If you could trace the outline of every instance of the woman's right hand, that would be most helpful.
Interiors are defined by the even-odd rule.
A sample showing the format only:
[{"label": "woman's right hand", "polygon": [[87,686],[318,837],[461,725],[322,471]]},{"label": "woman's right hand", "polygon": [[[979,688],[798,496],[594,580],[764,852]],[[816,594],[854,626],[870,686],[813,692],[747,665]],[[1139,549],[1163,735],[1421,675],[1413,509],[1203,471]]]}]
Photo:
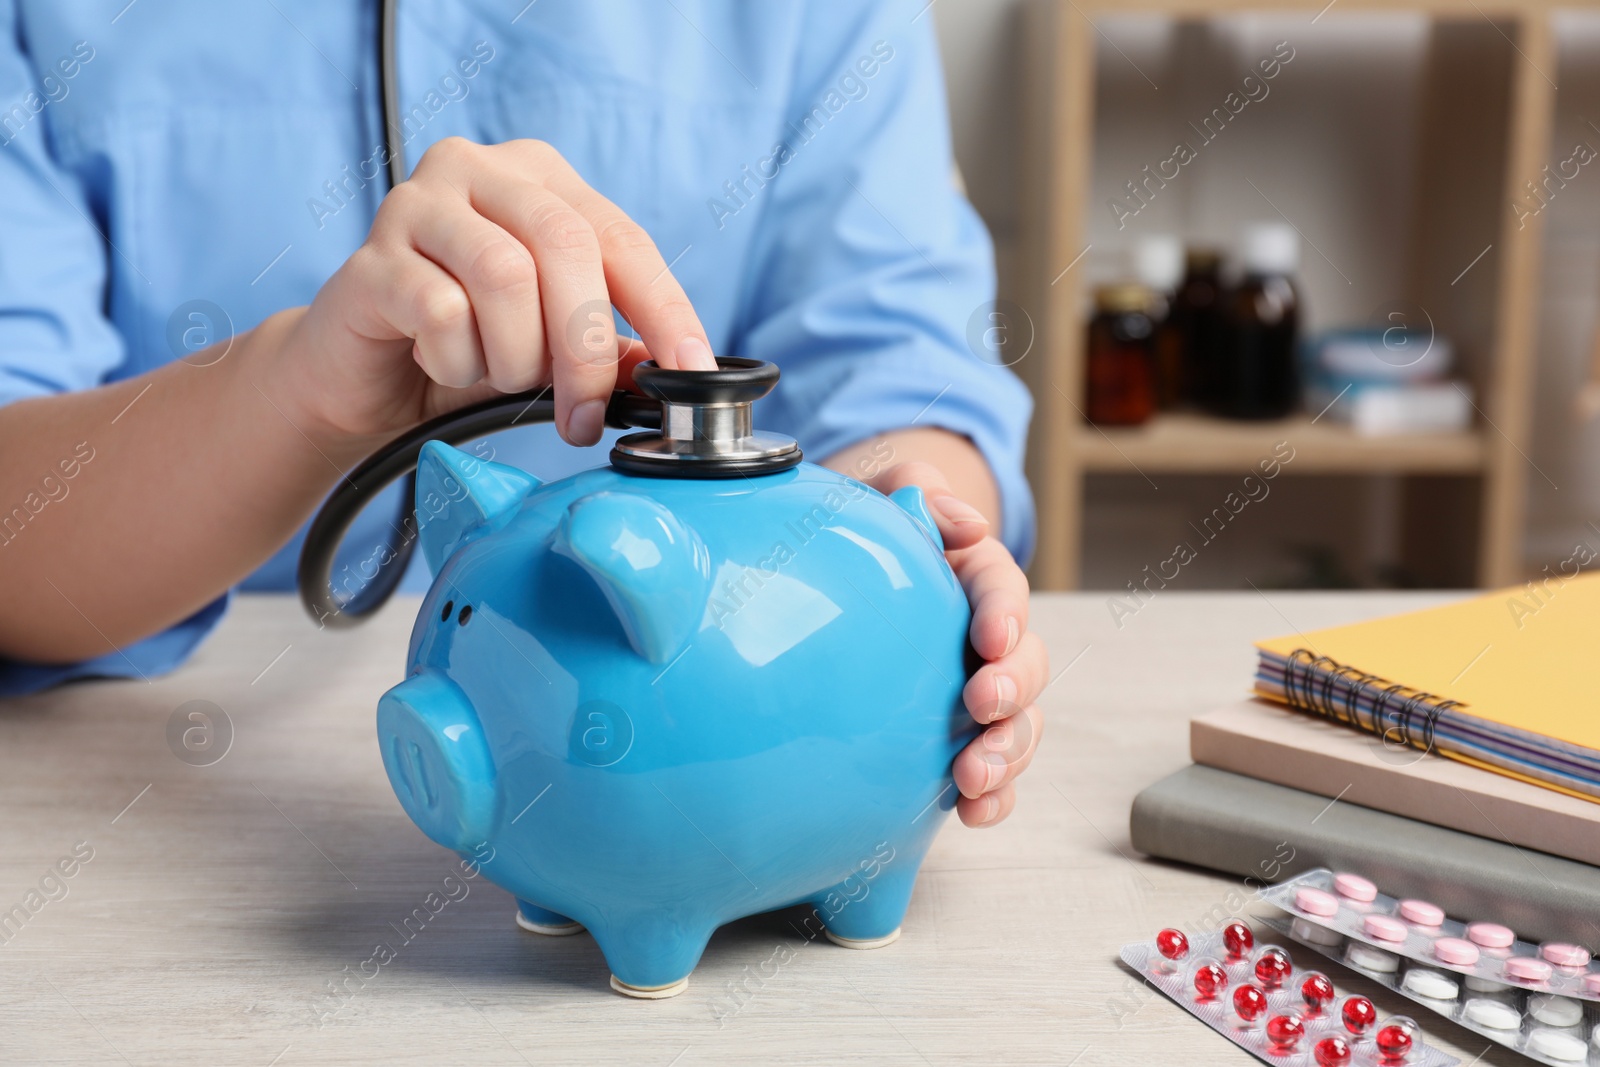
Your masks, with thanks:
[{"label": "woman's right hand", "polygon": [[[602,434],[605,405],[623,365],[650,358],[669,368],[716,369],[704,327],[648,234],[617,207],[587,185],[552,146],[532,139],[485,146],[450,137],[427,149],[410,178],[388,193],[366,240],[325,285],[284,338],[270,390],[287,402],[303,429],[346,440],[387,439],[428,418],[488,397],[553,384],[558,430],[572,444],[593,445]],[[643,350],[620,353],[611,305],[615,305],[642,339]]]}]

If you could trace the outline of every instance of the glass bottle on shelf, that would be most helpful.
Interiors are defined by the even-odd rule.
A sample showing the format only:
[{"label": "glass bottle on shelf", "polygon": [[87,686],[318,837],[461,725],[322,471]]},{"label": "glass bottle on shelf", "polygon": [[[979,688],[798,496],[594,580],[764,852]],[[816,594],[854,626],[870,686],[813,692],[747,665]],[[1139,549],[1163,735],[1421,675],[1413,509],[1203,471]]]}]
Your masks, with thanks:
[{"label": "glass bottle on shelf", "polygon": [[1182,243],[1175,235],[1161,234],[1142,238],[1134,250],[1135,272],[1139,281],[1150,289],[1152,296],[1150,315],[1153,324],[1152,349],[1156,379],[1157,408],[1165,410],[1179,406],[1186,394],[1183,332],[1174,313],[1174,300],[1184,277],[1185,260]]},{"label": "glass bottle on shelf", "polygon": [[1225,300],[1227,328],[1218,361],[1211,408],[1224,417],[1248,420],[1281,418],[1295,408],[1298,398],[1295,350],[1298,330],[1299,299],[1291,277],[1298,265],[1299,245],[1297,232],[1286,223],[1260,223],[1245,228],[1240,252],[1245,276]]},{"label": "glass bottle on shelf", "polygon": [[1133,282],[1099,287],[1095,292],[1095,313],[1089,324],[1086,360],[1086,416],[1091,422],[1106,425],[1136,425],[1149,419],[1156,409],[1155,372],[1151,348],[1154,327],[1149,312],[1152,297],[1149,288]]},{"label": "glass bottle on shelf", "polygon": [[1179,361],[1181,379],[1176,387],[1180,401],[1209,405],[1223,330],[1222,310],[1224,291],[1220,276],[1221,256],[1215,249],[1195,247],[1186,251],[1184,278],[1174,297],[1170,319],[1181,350]]}]

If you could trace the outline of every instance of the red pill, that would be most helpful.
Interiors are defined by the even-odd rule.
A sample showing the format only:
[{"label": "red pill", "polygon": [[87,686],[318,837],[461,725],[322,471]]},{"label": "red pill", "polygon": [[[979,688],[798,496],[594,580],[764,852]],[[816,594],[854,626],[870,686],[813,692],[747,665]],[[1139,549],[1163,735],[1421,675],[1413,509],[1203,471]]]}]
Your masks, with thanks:
[{"label": "red pill", "polygon": [[1275,1016],[1266,1023],[1266,1037],[1273,1052],[1280,1053],[1292,1052],[1297,1046],[1304,1034],[1304,1024],[1297,1014]]},{"label": "red pill", "polygon": [[1240,959],[1254,947],[1254,939],[1253,934],[1249,927],[1242,922],[1236,920],[1227,924],[1222,931],[1223,940],[1230,959]]},{"label": "red pill", "polygon": [[1258,982],[1269,991],[1280,988],[1293,971],[1292,963],[1287,953],[1275,946],[1264,947],[1254,962],[1254,973]]},{"label": "red pill", "polygon": [[1321,1039],[1314,1048],[1314,1058],[1318,1067],[1346,1067],[1352,1062],[1352,1053],[1349,1043],[1342,1037],[1334,1035]]},{"label": "red pill", "polygon": [[1344,1002],[1341,1009],[1341,1016],[1345,1027],[1350,1033],[1359,1037],[1371,1029],[1376,1021],[1376,1009],[1370,1000],[1361,996],[1350,996]]},{"label": "red pill", "polygon": [[1246,984],[1238,987],[1233,993],[1233,1002],[1236,1014],[1244,1021],[1252,1022],[1258,1019],[1266,1012],[1268,1005],[1265,993],[1259,988],[1253,985]]},{"label": "red pill", "polygon": [[1319,973],[1313,972],[1304,976],[1300,986],[1300,993],[1309,1015],[1318,1016],[1334,1001],[1336,994],[1333,984],[1327,977]]},{"label": "red pill", "polygon": [[1192,984],[1198,1000],[1210,1001],[1227,988],[1228,982],[1227,974],[1219,964],[1212,960],[1203,960],[1197,965],[1193,974]]},{"label": "red pill", "polygon": [[1178,960],[1186,956],[1189,950],[1189,943],[1185,934],[1178,930],[1168,928],[1159,932],[1156,938],[1156,945],[1161,955],[1170,960]]},{"label": "red pill", "polygon": [[1399,1064],[1405,1062],[1413,1046],[1413,1037],[1409,1029],[1399,1023],[1391,1022],[1379,1029],[1375,1037],[1375,1043],[1380,1055],[1380,1062],[1386,1064]]}]

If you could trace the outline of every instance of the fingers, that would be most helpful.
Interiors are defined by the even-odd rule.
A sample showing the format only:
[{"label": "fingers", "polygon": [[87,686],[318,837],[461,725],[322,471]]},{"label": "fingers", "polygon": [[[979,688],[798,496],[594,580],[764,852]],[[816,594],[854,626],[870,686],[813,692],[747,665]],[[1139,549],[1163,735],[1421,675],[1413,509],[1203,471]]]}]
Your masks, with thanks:
[{"label": "fingers", "polygon": [[[588,220],[563,199],[538,184],[490,169],[473,172],[468,191],[474,209],[504,228],[531,252],[537,267],[545,339],[555,388],[557,426],[570,443],[589,446],[599,440],[603,428],[604,406],[617,378],[617,339],[599,240]],[[527,325],[530,330],[539,327],[536,319]]]},{"label": "fingers", "polygon": [[521,141],[513,147],[531,162],[543,162],[551,168],[548,186],[574,206],[593,226],[601,247],[606,279],[614,302],[660,366],[688,370],[714,370],[717,366],[703,326],[662,254],[648,234],[623,211],[583,181],[569,165],[547,145],[536,141]]},{"label": "fingers", "polygon": [[[607,332],[612,335],[608,344],[569,344],[565,347],[584,362],[605,368],[607,389],[617,381],[618,348],[610,319],[612,303],[639,335],[644,348],[662,367],[688,369],[716,369],[716,364],[704,330],[687,297],[649,235],[620,209],[587,185],[553,148],[539,141],[519,141],[506,144],[497,159],[503,180],[529,173],[541,174],[543,187],[571,208],[592,233],[608,297],[605,304],[584,304],[580,311],[581,323],[567,326],[569,341],[585,330],[592,341]],[[564,371],[562,338],[553,338],[559,411],[561,390],[568,385]],[[580,366],[575,372],[578,379],[589,377]]]},{"label": "fingers", "polygon": [[408,182],[395,189],[393,197],[401,202],[399,210],[408,214],[407,229],[416,250],[448,272],[464,287],[472,307],[484,356],[489,384],[502,393],[521,392],[546,379],[548,367],[544,330],[534,327],[542,320],[538,272],[530,252],[501,227],[479,215],[466,200],[455,195],[428,198],[426,193],[406,193]]},{"label": "fingers", "polygon": [[979,828],[992,826],[1004,820],[1014,809],[1016,801],[1014,785],[1008,784],[994,792],[975,799],[960,796],[957,802],[957,814],[965,826]]},{"label": "fingers", "polygon": [[874,487],[886,495],[908,485],[914,485],[921,488],[948,552],[966,548],[982,540],[989,533],[989,524],[982,514],[954,495],[944,474],[931,464],[917,460],[893,465],[874,481]]},{"label": "fingers", "polygon": [[583,194],[575,197],[581,210],[594,222],[601,245],[606,278],[616,306],[639,335],[644,346],[659,365],[670,369],[713,370],[718,368],[703,326],[688,298],[648,234],[620,210],[585,186]]},{"label": "fingers", "polygon": [[619,340],[619,385],[630,388],[634,387],[633,371],[640,364],[652,358],[642,341],[631,337],[624,337]]},{"label": "fingers", "polygon": [[1022,708],[1036,701],[1048,682],[1048,658],[1043,641],[1035,634],[1029,632],[1024,634],[1018,646],[1011,654],[981,667],[969,679],[963,691],[964,704],[976,722],[986,724],[1015,715]]},{"label": "fingers", "polygon": [[959,815],[965,825],[976,827],[994,825],[1009,815],[1015,805],[1014,779],[1030,764],[1042,734],[1043,716],[1033,702],[1047,683],[1048,661],[1043,643],[1035,634],[1026,633],[1012,654],[975,671],[964,692],[965,703],[976,722],[994,724],[959,754],[953,766],[953,776],[962,795],[957,804]]},{"label": "fingers", "polygon": [[964,702],[976,721],[990,725],[956,757],[951,771],[962,797],[956,806],[966,826],[991,826],[1008,817],[1015,804],[1014,778],[1029,766],[1042,734],[1044,719],[1035,702],[1048,683],[1048,656],[1042,639],[1027,630],[1028,588],[1026,578],[1008,551],[991,537],[951,555],[952,564],[968,595],[973,614],[969,635],[974,648],[987,662],[971,676],[963,692]]},{"label": "fingers", "polygon": [[365,287],[372,295],[373,321],[360,327],[369,336],[413,339],[413,358],[434,381],[451,388],[465,388],[483,379],[486,366],[470,299],[458,281],[438,265],[409,248],[393,252],[364,248],[352,256],[352,264],[367,280]]},{"label": "fingers", "polygon": [[553,147],[533,140],[483,147],[460,138],[445,138],[425,153],[411,179],[392,190],[368,241],[396,255],[399,248],[414,249],[455,279],[466,296],[477,340],[454,356],[418,343],[418,351],[439,364],[450,385],[471,385],[462,379],[475,364],[501,392],[520,391],[548,378],[554,383],[557,427],[569,442],[585,446],[600,440],[606,402],[619,377],[619,348],[613,303],[641,336],[643,348],[663,366],[705,370],[716,367],[703,327],[683,291],[648,235],[622,211],[584,183]]},{"label": "fingers", "polygon": [[1029,585],[1023,571],[1005,547],[989,535],[989,524],[982,514],[955,496],[942,472],[931,464],[914,461],[893,465],[871,482],[880,491],[888,495],[909,484],[920,487],[943,537],[949,561],[966,592],[973,613],[968,639],[985,664],[971,675],[963,692],[963,701],[976,722],[989,725],[954,761],[951,772],[961,795],[956,805],[961,819],[968,826],[990,826],[1004,819],[1015,806],[1013,779],[1030,765],[1044,722],[1035,702],[1048,683],[1048,657],[1043,641],[1027,630]]},{"label": "fingers", "polygon": [[978,510],[951,493],[931,495],[929,505],[943,538],[947,551],[963,549],[979,542],[988,535],[990,528],[989,522]]},{"label": "fingers", "polygon": [[1020,712],[989,726],[957,756],[952,766],[952,776],[962,796],[975,799],[993,792],[1012,780],[1028,766],[1036,750],[1043,726],[1043,717],[1036,706],[1030,705]]},{"label": "fingers", "polygon": [[972,620],[969,632],[971,644],[983,659],[993,661],[1008,655],[1016,648],[1027,631],[1029,605],[1027,578],[1006,548],[993,538],[986,538],[972,547],[950,554],[951,564],[966,591],[972,607]]}]

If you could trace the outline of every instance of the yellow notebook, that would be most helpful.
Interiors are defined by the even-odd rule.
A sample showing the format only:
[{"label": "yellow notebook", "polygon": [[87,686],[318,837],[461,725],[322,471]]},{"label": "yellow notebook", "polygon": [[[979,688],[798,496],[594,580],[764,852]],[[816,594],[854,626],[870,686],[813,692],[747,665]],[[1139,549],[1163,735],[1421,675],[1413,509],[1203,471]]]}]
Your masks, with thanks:
[{"label": "yellow notebook", "polygon": [[1600,574],[1551,578],[1449,605],[1353,625],[1294,634],[1260,643],[1256,690],[1264,696],[1367,729],[1394,745],[1426,749],[1567,792],[1600,799]]}]

